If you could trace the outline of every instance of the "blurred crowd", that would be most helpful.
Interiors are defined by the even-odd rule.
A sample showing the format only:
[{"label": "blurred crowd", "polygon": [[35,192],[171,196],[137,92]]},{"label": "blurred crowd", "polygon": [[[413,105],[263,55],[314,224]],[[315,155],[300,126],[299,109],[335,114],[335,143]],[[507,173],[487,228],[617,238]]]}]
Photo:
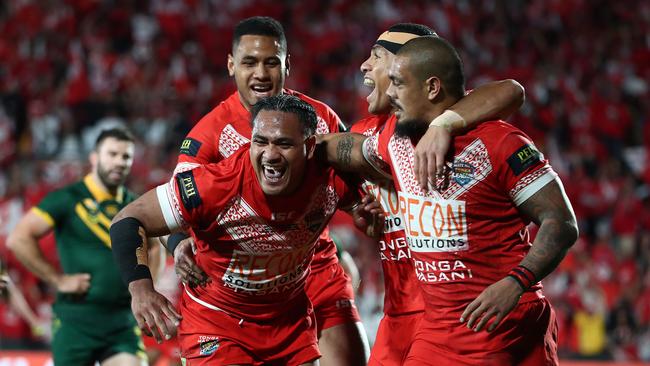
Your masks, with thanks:
[{"label": "blurred crowd", "polygon": [[[287,33],[292,65],[287,86],[328,103],[347,124],[365,116],[368,88],[364,87],[359,67],[377,36],[393,23],[408,21],[429,25],[458,48],[465,65],[468,89],[490,80],[514,78],[526,88],[526,104],[509,121],[531,136],[560,175],[579,219],[581,238],[557,270],[544,281],[545,292],[558,312],[561,352],[564,357],[650,361],[650,127],[648,111],[650,68],[650,2],[638,0],[621,1],[589,0],[447,0],[441,1],[335,0],[314,2],[266,0],[148,0],[15,0],[0,3],[0,236],[0,256],[7,262],[10,274],[39,315],[47,320],[52,294],[7,252],[4,239],[21,215],[48,192],[81,177],[87,169],[87,155],[99,130],[115,124],[126,124],[134,130],[140,141],[129,186],[138,193],[168,179],[176,161],[179,143],[195,122],[235,89],[225,67],[234,24],[251,15],[269,15],[281,21]],[[360,267],[363,276],[357,299],[371,337],[381,312],[383,293],[378,253],[372,245],[345,226],[335,228]],[[36,334],[5,304],[0,303],[0,347],[26,347],[43,345]],[[47,255],[56,261],[56,251],[51,237],[42,244]]]}]

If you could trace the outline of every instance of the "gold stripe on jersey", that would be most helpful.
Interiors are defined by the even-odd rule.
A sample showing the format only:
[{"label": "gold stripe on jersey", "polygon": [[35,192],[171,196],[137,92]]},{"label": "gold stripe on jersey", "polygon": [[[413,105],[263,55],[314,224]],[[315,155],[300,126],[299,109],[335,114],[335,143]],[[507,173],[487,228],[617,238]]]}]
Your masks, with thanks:
[{"label": "gold stripe on jersey", "polygon": [[91,174],[87,174],[83,181],[87,188],[98,203],[104,201],[104,200],[115,199],[118,203],[122,203],[124,198],[124,187],[120,186],[118,188],[116,196],[114,196],[98,185],[93,178]]},{"label": "gold stripe on jersey", "polygon": [[419,36],[411,33],[401,32],[394,32],[386,31],[380,35],[377,41],[386,41],[403,45],[410,40]]},{"label": "gold stripe on jersey", "polygon": [[104,223],[102,219],[98,220],[97,218],[90,215],[82,203],[78,203],[75,208],[75,211],[79,217],[84,223],[107,247],[111,248],[111,243],[109,234],[108,229],[110,226],[110,220],[107,227]]},{"label": "gold stripe on jersey", "polygon": [[55,226],[55,222],[51,215],[45,211],[37,207],[32,207],[32,212],[33,212],[37,215],[42,218],[47,222],[50,227],[54,227]]},{"label": "gold stripe on jersey", "polygon": [[112,220],[105,215],[99,210],[94,201],[89,199],[82,201],[82,203],[92,221],[97,221],[103,225],[107,230],[110,228]]}]

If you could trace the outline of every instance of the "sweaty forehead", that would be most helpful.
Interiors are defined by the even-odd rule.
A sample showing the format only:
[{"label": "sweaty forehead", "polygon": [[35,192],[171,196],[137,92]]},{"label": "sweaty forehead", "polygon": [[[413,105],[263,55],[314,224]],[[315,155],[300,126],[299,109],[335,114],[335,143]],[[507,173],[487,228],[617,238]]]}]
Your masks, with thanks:
[{"label": "sweaty forehead", "polygon": [[278,39],[272,36],[256,35],[243,35],[240,39],[234,51],[235,55],[245,56],[252,55],[259,55],[261,54],[265,56],[270,55],[280,55],[284,53],[281,45]]},{"label": "sweaty forehead", "polygon": [[254,122],[253,132],[253,136],[264,137],[269,139],[276,138],[297,136],[302,134],[298,117],[294,113],[275,111],[268,111],[264,110],[259,112]]},{"label": "sweaty forehead", "polygon": [[395,56],[389,68],[389,74],[397,76],[403,76],[403,75],[407,70],[408,64],[408,60],[406,57],[400,56]]}]

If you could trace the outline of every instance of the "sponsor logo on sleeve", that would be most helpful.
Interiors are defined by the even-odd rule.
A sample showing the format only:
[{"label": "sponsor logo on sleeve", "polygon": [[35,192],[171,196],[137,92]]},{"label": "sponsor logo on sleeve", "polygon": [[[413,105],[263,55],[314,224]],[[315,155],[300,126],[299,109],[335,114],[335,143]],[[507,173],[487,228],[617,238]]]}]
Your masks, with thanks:
[{"label": "sponsor logo on sleeve", "polygon": [[200,148],[202,144],[202,143],[192,138],[185,138],[182,143],[180,150],[180,154],[188,155],[189,156],[196,157]]},{"label": "sponsor logo on sleeve", "polygon": [[193,171],[187,171],[176,174],[176,179],[182,202],[185,208],[190,211],[198,207],[202,204],[202,200],[199,193],[197,189],[196,183],[193,175]]},{"label": "sponsor logo on sleeve", "polygon": [[528,168],[543,160],[544,156],[534,145],[526,144],[514,152],[507,160],[510,167],[515,175],[516,177],[522,173]]}]

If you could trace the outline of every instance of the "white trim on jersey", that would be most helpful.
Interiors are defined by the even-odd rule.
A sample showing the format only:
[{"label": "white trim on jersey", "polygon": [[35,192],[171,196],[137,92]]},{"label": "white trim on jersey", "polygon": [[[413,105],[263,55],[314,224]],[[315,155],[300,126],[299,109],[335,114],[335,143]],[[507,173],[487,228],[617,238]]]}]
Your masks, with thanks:
[{"label": "white trim on jersey", "polygon": [[177,219],[180,214],[174,210],[173,196],[173,192],[170,192],[169,185],[172,183],[166,183],[156,187],[156,193],[161,210],[166,223],[169,230],[173,232],[178,230],[183,227],[182,221]]},{"label": "white trim on jersey", "polygon": [[[548,166],[548,170],[543,174],[539,176],[529,183],[512,197],[513,201],[516,206],[519,206],[549,183],[553,181],[557,181],[560,186],[563,187],[561,181],[558,176],[559,175]],[[526,177],[522,178],[526,180]]]},{"label": "white trim on jersey", "polygon": [[375,163],[375,159],[383,162],[379,156],[371,156],[370,154],[376,155],[377,153],[374,148],[367,145],[371,139],[378,139],[377,135],[366,138],[362,144],[362,151],[364,159],[379,173],[385,178],[389,179],[393,179],[392,175],[383,170],[382,167]]},{"label": "white trim on jersey", "polygon": [[230,315],[229,313],[220,308],[216,306],[206,302],[192,295],[187,289],[186,285],[184,283],[183,285],[185,293],[192,299],[192,300],[201,305],[212,310],[219,311],[223,312]]},{"label": "white trim on jersey", "polygon": [[191,170],[197,167],[201,166],[201,164],[188,162],[181,162],[176,165],[176,166],[174,170],[173,175],[175,175],[179,173]]}]

